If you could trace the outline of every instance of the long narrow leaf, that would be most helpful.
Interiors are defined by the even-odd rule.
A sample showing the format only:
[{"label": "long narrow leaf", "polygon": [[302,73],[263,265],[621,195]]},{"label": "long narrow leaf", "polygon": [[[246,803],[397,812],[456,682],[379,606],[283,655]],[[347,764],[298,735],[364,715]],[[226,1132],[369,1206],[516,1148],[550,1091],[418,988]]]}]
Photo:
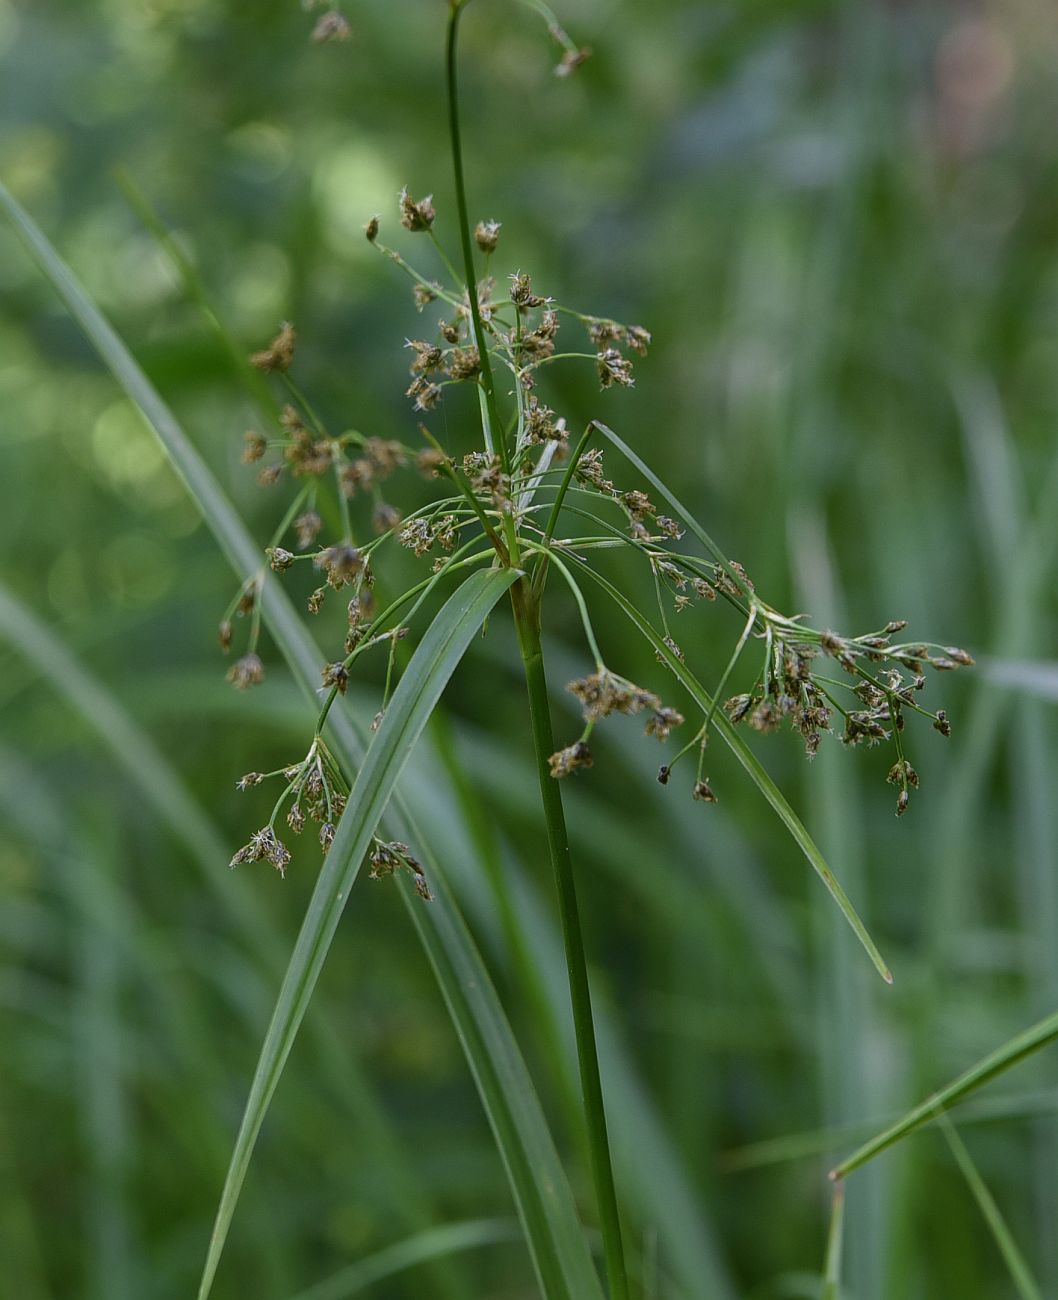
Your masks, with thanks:
[{"label": "long narrow leaf", "polygon": [[1058,1038],[1058,1013],[1054,1013],[1010,1040],[959,1076],[950,1084],[908,1112],[894,1124],[867,1142],[831,1172],[831,1177],[835,1179],[844,1177],[934,1118],[938,1110],[948,1108],[975,1090]]},{"label": "long narrow leaf", "polygon": [[999,1208],[954,1125],[943,1110],[938,1115],[938,1124],[946,1139],[958,1166],[1006,1263],[1021,1300],[1042,1300],[1042,1294]]},{"label": "long narrow leaf", "polygon": [[[474,1072],[492,1069],[492,1062],[472,1056],[495,1039],[510,1054],[512,1094],[480,1092],[495,1132],[511,1133],[520,1151],[501,1151],[541,1287],[546,1296],[602,1300],[602,1292],[578,1221],[569,1185],[509,1025],[490,986],[483,962],[469,935],[457,927],[450,932],[491,1009],[490,1023],[481,1025],[485,1046],[467,1037],[462,1042]],[[168,455],[237,575],[243,580],[261,574],[260,550],[209,470],[137,363],[35,223],[0,184],[0,202],[48,279],[127,394],[138,405]],[[265,622],[306,696],[314,703],[321,656],[278,582],[265,572],[263,606]],[[427,841],[415,832],[414,823],[398,795],[394,802],[407,838],[414,838],[431,870],[438,901],[419,916],[437,928],[454,908],[445,892],[436,889],[442,878],[440,865],[432,861]],[[349,714],[333,708],[328,721],[335,750],[347,766],[354,768],[363,756],[363,743]],[[517,1169],[530,1168],[532,1175],[517,1182]],[[514,1098],[530,1099],[532,1104],[516,1110]],[[481,1001],[473,1002],[471,1011],[480,1015]],[[438,978],[447,978],[443,968],[438,968]]]},{"label": "long narrow leaf", "polygon": [[[751,779],[777,814],[828,890],[877,970],[888,983],[892,983],[892,976],[877,947],[818,847],[779,789],[741,736],[718,710],[713,716],[713,724]],[[637,627],[703,711],[708,714],[712,707],[712,698],[686,666],[672,651],[664,640],[631,601],[599,573],[585,565],[580,569],[603,589]]]},{"label": "long narrow leaf", "polygon": [[492,608],[517,577],[516,572],[506,569],[474,574],[466,579],[441,609],[418,646],[392,698],[352,788],[347,805],[314,890],[278,998],[258,1062],[224,1186],[199,1291],[200,1300],[208,1296],[257,1137],[299,1027],[304,1016],[356,876],[401,773],[449,679]]},{"label": "long narrow leaf", "polygon": [[840,1300],[841,1276],[844,1235],[844,1187],[840,1184],[834,1188],[832,1203],[832,1212],[826,1251],[822,1300]]},{"label": "long narrow leaf", "polygon": [[515,1240],[518,1233],[518,1223],[509,1219],[486,1219],[447,1224],[428,1229],[356,1262],[296,1295],[292,1300],[347,1300],[363,1293],[370,1287],[427,1261],[456,1253]]}]

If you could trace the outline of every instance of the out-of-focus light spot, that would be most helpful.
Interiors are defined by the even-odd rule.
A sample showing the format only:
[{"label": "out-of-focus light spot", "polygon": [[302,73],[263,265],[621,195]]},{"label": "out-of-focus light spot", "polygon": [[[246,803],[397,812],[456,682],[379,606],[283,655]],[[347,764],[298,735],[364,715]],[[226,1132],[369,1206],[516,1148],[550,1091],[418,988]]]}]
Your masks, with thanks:
[{"label": "out-of-focus light spot", "polygon": [[238,331],[259,332],[262,321],[278,320],[282,314],[287,297],[291,273],[289,260],[279,247],[269,243],[259,242],[242,250],[226,282],[223,295],[224,313],[228,323]]},{"label": "out-of-focus light spot", "polygon": [[312,178],[312,190],[319,204],[325,240],[333,251],[345,257],[367,258],[374,255],[363,234],[363,223],[375,213],[394,214],[392,224],[396,226],[397,194],[402,184],[384,156],[366,143],[343,146],[325,155],[318,164]]},{"label": "out-of-focus light spot", "polygon": [[1013,48],[1005,33],[987,21],[974,19],[961,22],[949,30],[942,39],[938,50],[937,63],[938,80],[941,92],[949,102],[967,109],[980,109],[994,102],[1008,86],[1014,71],[1015,58]]},{"label": "out-of-focus light spot", "polygon": [[121,400],[107,407],[95,421],[92,432],[92,446],[96,462],[108,479],[117,487],[140,487],[166,469],[164,455],[144,426],[142,418],[129,401]]},{"label": "out-of-focus light spot", "polygon": [[0,0],[0,56],[7,52],[13,44],[18,33],[19,21],[12,4],[7,0]]},{"label": "out-of-focus light spot", "polygon": [[168,551],[153,538],[141,533],[127,533],[116,538],[103,549],[99,562],[99,572],[115,603],[128,607],[143,608],[151,606],[166,595],[172,586],[175,574],[175,561]]},{"label": "out-of-focus light spot", "polygon": [[38,124],[15,131],[7,136],[0,152],[0,166],[6,185],[24,202],[37,202],[51,195],[54,190],[56,173],[62,154],[62,143],[57,133]]},{"label": "out-of-focus light spot", "polygon": [[261,182],[273,181],[283,172],[291,160],[292,150],[289,133],[272,124],[258,121],[248,123],[228,134],[226,144],[237,158],[236,169],[250,180]]},{"label": "out-of-focus light spot", "polygon": [[47,597],[53,608],[69,616],[75,617],[87,613],[91,607],[92,597],[85,564],[85,552],[82,546],[68,546],[59,552],[48,568],[45,581]]}]

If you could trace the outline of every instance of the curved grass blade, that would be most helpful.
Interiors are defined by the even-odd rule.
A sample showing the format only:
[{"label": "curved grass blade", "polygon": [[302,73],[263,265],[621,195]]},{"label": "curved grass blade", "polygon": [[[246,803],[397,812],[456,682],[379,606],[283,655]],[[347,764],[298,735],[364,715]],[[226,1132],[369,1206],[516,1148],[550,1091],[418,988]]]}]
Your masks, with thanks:
[{"label": "curved grass blade", "polygon": [[1043,1300],[1042,1294],[995,1201],[961,1138],[946,1112],[939,1111],[938,1122],[961,1172],[1002,1255],[1021,1300]]},{"label": "curved grass blade", "polygon": [[894,1124],[864,1144],[847,1159],[832,1170],[830,1177],[837,1180],[844,1177],[934,1118],[940,1109],[947,1109],[975,1090],[1058,1038],[1058,1013],[1054,1013],[1010,1040],[959,1076],[950,1084],[908,1112]]},{"label": "curved grass blade", "polygon": [[729,562],[719,546],[700,524],[693,514],[679,501],[666,485],[626,442],[607,426],[595,420],[592,425],[618,449],[668,503],[687,526],[689,530],[725,569],[729,569]]},{"label": "curved grass blade", "polygon": [[[134,786],[199,869],[204,884],[269,975],[279,979],[284,971],[283,936],[254,892],[231,889],[228,874],[218,869],[231,856],[229,847],[173,767],[132,712],[71,651],[58,635],[0,584],[0,641],[6,641],[97,734]],[[412,1231],[432,1221],[435,1212],[397,1142],[390,1123],[357,1058],[322,1017],[309,1025],[330,1085],[348,1101],[365,1155],[374,1157],[385,1172],[377,1181],[398,1224]],[[463,1279],[441,1276],[434,1281],[439,1294],[451,1300],[465,1291]],[[37,820],[62,842],[63,832],[51,808]],[[0,751],[0,780],[10,782],[11,773]],[[6,790],[0,802],[16,803],[19,795]],[[129,935],[135,924],[127,918]]]},{"label": "curved grass blade", "polygon": [[351,790],[347,805],[313,891],[263,1044],[223,1190],[199,1291],[199,1300],[208,1296],[257,1137],[314,989],[352,887],[398,779],[448,681],[493,606],[519,575],[514,570],[493,570],[468,577],[442,607],[419,644],[387,708]]},{"label": "curved grass blade", "polygon": [[[319,665],[324,660],[280,585],[266,568],[262,575],[260,550],[211,472],[136,361],[32,219],[0,183],[0,208],[5,210],[43,272],[131,400],[135,402],[162,445],[238,578],[263,577],[263,615],[267,626],[307,698],[315,705]],[[452,941],[464,945],[463,957],[476,974],[475,987],[487,994],[492,1015],[484,1036],[487,1045],[495,1041],[510,1053],[517,1097],[532,1098],[533,1106],[515,1110],[512,1096],[480,1093],[495,1131],[512,1132],[528,1158],[524,1163],[502,1151],[534,1264],[545,1296],[602,1300],[601,1288],[582,1234],[567,1180],[512,1033],[489,982],[481,956],[469,935],[457,928],[452,931]],[[336,753],[351,770],[361,761],[364,745],[350,715],[344,710],[331,709],[328,724]],[[453,908],[448,895],[435,889],[437,900],[428,910],[409,898],[406,905],[418,908],[413,915],[439,928],[443,917]],[[436,886],[442,874],[397,794],[394,802],[409,837],[422,847]],[[490,1062],[471,1059],[479,1040],[462,1040],[471,1067],[488,1068]],[[513,1131],[498,1124],[492,1105],[514,1114]],[[514,1181],[514,1171],[524,1166],[533,1171],[523,1184]],[[470,1009],[479,1015],[478,1001]]]},{"label": "curved grass blade", "polygon": [[428,1229],[364,1258],[297,1294],[292,1300],[346,1300],[364,1293],[368,1288],[428,1261],[454,1253],[508,1242],[517,1239],[520,1231],[518,1223],[509,1219],[483,1219],[447,1224]]},{"label": "curved grass blade", "polygon": [[844,1186],[840,1184],[835,1187],[833,1192],[831,1220],[828,1236],[824,1273],[822,1300],[840,1300],[841,1284],[841,1271],[844,1236]]},{"label": "curved grass blade", "polygon": [[[891,973],[869,933],[816,844],[787,801],[747,744],[718,709],[713,716],[713,724],[746,772],[774,810],[828,890],[880,975],[889,985],[893,982]],[[706,714],[711,711],[713,700],[694,675],[674,653],[645,617],[616,587],[589,566],[582,564],[580,571],[587,575],[608,594],[651,644],[657,653]]]}]

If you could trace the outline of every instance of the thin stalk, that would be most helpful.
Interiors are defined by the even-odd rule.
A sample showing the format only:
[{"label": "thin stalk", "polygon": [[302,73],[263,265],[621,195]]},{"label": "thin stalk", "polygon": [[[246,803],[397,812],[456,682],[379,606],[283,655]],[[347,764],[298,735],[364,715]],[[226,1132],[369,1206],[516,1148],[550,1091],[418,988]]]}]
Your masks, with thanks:
[{"label": "thin stalk", "polygon": [[[555,751],[540,631],[540,599],[524,576],[511,587],[512,605],[526,678],[536,762],[549,847],[559,903],[591,1166],[602,1235],[610,1300],[630,1300],[611,1158],[610,1154],[584,945],[560,789],[550,775],[548,758]],[[479,309],[464,177],[457,88],[457,40],[459,16],[468,0],[450,0],[446,55],[448,114],[459,227],[469,305],[480,362],[484,405],[482,427],[494,430],[504,473],[511,473],[509,450],[497,408],[495,389],[487,343]],[[519,541],[513,517],[507,511],[503,521],[511,565],[519,562]]]},{"label": "thin stalk", "polygon": [[489,423],[500,442],[499,452],[505,473],[510,471],[508,452],[505,441],[500,435],[503,426],[499,418],[489,352],[479,308],[463,167],[461,135],[458,106],[457,59],[458,19],[468,0],[450,0],[446,51],[447,102],[459,230],[468,298],[475,339],[479,354],[482,386],[484,390]]},{"label": "thin stalk", "polygon": [[834,1187],[832,1202],[832,1215],[828,1237],[822,1295],[822,1300],[840,1300],[840,1286],[843,1241],[844,1233],[844,1186],[839,1184]]},{"label": "thin stalk", "polygon": [[585,953],[572,864],[560,789],[550,774],[548,759],[555,749],[540,633],[539,602],[524,577],[511,590],[518,638],[525,671],[536,762],[548,840],[559,905],[593,1180],[596,1194],[611,1300],[628,1300],[629,1295],[615,1185],[610,1154]]}]

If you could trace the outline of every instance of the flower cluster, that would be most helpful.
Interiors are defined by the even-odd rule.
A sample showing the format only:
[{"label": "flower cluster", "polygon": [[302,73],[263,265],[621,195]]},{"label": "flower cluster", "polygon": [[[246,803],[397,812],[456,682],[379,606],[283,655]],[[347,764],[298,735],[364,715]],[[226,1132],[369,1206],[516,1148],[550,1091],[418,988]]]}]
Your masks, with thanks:
[{"label": "flower cluster", "polygon": [[[686,754],[698,751],[692,798],[707,805],[718,799],[702,769],[711,730],[741,724],[765,734],[787,723],[800,734],[809,758],[836,727],[848,746],[891,744],[895,752],[887,779],[898,788],[897,812],[903,814],[920,779],[903,752],[905,716],[924,713],[943,736],[951,732],[946,714],[921,704],[926,668],[945,671],[973,662],[962,649],[892,641],[902,622],[862,637],[844,637],[784,616],[763,600],[743,568],[709,544],[706,558],[683,549],[688,516],[656,479],[651,491],[613,481],[593,435],[605,427],[592,422],[572,451],[569,425],[538,390],[550,366],[569,360],[592,367],[603,391],[633,385],[633,359],[646,356],[652,337],[646,328],[572,310],[538,288],[529,272],[515,268],[500,295],[489,267],[501,248],[501,223],[480,220],[471,234],[487,273],[473,280],[473,298],[454,271],[448,283],[423,273],[381,240],[382,222],[373,216],[363,228],[370,244],[411,279],[416,312],[437,306],[436,334],[421,330],[405,341],[410,379],[406,392],[420,416],[437,410],[451,385],[474,385],[484,407],[496,397],[491,374],[509,377],[513,399],[509,422],[490,410],[483,446],[449,454],[422,423],[423,447],[355,431],[331,434],[293,381],[298,335],[289,322],[250,361],[284,390],[271,434],[250,430],[243,437],[243,457],[266,487],[287,478],[296,496],[264,552],[267,569],[281,577],[315,571],[319,583],[307,598],[314,615],[339,591],[345,603],[344,650],[320,668],[324,704],[307,758],[279,772],[285,786],[270,820],[233,859],[233,864],[266,859],[284,872],[290,855],[275,833],[276,818],[288,804],[287,824],[296,834],[313,819],[326,852],[350,787],[321,738],[329,708],[347,692],[358,656],[377,646],[388,651],[385,694],[374,727],[381,723],[396,674],[396,653],[416,610],[442,576],[486,560],[531,569],[534,589],[553,571],[573,590],[596,663],[595,672],[568,684],[584,715],[583,733],[548,759],[551,776],[560,779],[592,767],[591,733],[599,722],[615,714],[643,716],[645,736],[665,743],[689,716],[698,716],[690,739],[658,773],[665,785]],[[644,632],[657,658],[686,690],[689,701],[676,708],[607,668],[600,654],[579,579],[598,577],[592,553],[595,548],[624,549],[648,569],[657,593],[660,629]],[[729,663],[710,695],[699,685],[667,621],[698,603],[727,605],[745,621]],[[247,690],[265,677],[258,649],[265,567],[240,589],[222,620],[220,638],[226,652],[233,644],[233,619],[249,619],[248,644],[227,675],[234,686]],[[380,602],[375,593],[378,548],[394,544],[431,566],[431,576]],[[439,216],[431,195],[415,199],[406,187],[398,196],[399,225],[452,271],[438,238]],[[421,869],[404,844],[375,842],[370,873],[375,878],[409,870],[422,897],[430,896]],[[428,504],[404,510],[382,495],[388,481],[412,466],[434,487]],[[588,348],[561,351],[562,328],[570,320],[585,332]],[[756,676],[731,693],[753,643],[762,645]],[[578,531],[556,535],[556,525],[576,516]],[[324,518],[339,519],[339,530],[325,538]],[[570,45],[564,61],[578,62],[582,53]]]}]

